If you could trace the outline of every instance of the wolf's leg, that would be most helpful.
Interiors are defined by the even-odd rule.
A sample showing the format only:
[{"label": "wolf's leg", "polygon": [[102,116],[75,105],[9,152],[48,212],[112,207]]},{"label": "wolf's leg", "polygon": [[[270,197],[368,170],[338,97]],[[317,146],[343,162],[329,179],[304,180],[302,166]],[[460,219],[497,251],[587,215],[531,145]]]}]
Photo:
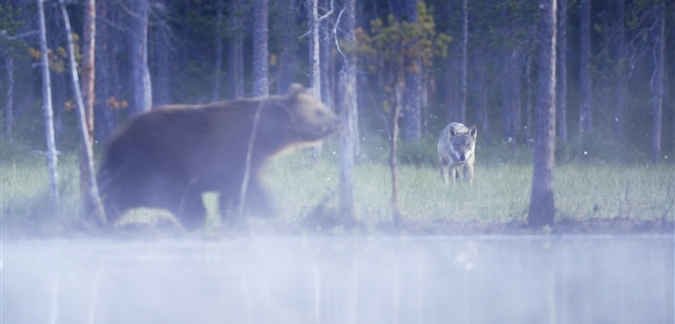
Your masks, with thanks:
[{"label": "wolf's leg", "polygon": [[463,168],[463,175],[466,182],[471,185],[473,183],[473,179],[474,169],[473,165],[467,164],[465,164]]},{"label": "wolf's leg", "polygon": [[459,167],[457,166],[455,166],[451,168],[452,178],[453,180],[453,184],[456,183],[457,179],[459,179],[460,175],[459,171]]},{"label": "wolf's leg", "polygon": [[440,164],[439,162],[440,170],[440,175],[443,182],[446,186],[448,184],[449,170],[449,164],[446,159],[440,158]]}]

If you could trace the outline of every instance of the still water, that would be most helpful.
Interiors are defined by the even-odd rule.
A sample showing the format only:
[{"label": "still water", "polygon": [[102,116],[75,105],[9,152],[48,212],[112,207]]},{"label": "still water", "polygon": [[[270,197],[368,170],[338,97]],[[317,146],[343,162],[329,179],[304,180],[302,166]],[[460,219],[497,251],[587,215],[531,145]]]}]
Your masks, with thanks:
[{"label": "still water", "polygon": [[561,238],[533,236],[330,238],[244,238],[216,241],[39,241],[3,242],[1,258],[1,323],[674,323],[673,235],[661,236],[570,236]]}]

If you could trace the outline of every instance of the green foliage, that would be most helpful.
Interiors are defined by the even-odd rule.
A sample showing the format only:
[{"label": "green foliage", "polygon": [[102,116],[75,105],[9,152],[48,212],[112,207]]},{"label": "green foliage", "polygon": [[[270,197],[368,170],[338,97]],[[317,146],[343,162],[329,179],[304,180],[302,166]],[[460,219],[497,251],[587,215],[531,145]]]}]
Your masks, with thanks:
[{"label": "green foliage", "polygon": [[23,39],[15,39],[9,40],[8,37],[14,37],[24,24],[24,22],[16,18],[20,15],[22,10],[19,8],[15,8],[12,6],[0,5],[0,53],[3,55],[10,55],[18,58],[23,56],[28,47]]},{"label": "green foliage", "polygon": [[413,23],[405,21],[400,21],[392,14],[388,15],[386,23],[379,19],[375,19],[370,22],[370,35],[362,29],[357,29],[355,33],[356,37],[356,54],[362,57],[367,70],[377,74],[384,92],[392,94],[396,85],[401,82],[405,71],[416,73],[421,73],[422,67],[417,65],[418,57],[424,66],[431,66],[434,57],[446,57],[448,46],[451,40],[450,36],[436,31],[436,27],[433,17],[428,11],[424,2],[419,2],[417,21]]}]

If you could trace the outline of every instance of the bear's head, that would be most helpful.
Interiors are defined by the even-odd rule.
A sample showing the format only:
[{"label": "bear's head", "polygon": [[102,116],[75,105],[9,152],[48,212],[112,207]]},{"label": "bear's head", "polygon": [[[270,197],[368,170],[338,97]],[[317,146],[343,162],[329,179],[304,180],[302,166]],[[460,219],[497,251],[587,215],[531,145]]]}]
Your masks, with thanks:
[{"label": "bear's head", "polygon": [[338,131],[339,127],[339,119],[334,112],[313,96],[301,85],[297,84],[293,84],[287,93],[281,99],[284,109],[289,113],[292,123],[292,130],[295,134],[296,140],[307,143],[316,142],[322,140]]}]

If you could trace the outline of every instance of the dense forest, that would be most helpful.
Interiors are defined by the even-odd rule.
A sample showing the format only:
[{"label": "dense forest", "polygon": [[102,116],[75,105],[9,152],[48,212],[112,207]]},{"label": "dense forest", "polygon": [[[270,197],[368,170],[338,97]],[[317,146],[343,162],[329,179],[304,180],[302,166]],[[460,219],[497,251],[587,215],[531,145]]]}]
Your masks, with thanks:
[{"label": "dense forest", "polygon": [[[357,1],[355,11],[356,46],[349,47],[344,41],[343,0],[255,0],[189,0],[123,1],[101,0],[95,2],[95,73],[93,126],[97,143],[103,141],[119,123],[135,112],[165,103],[198,103],[283,92],[295,81],[314,88],[325,103],[339,111],[339,71],[345,63],[345,54],[355,54],[360,137],[387,133],[387,117],[398,95],[401,106],[401,137],[409,141],[436,136],[441,128],[452,120],[478,125],[483,144],[526,144],[533,141],[534,103],[536,93],[538,1],[427,1],[419,8],[417,0]],[[561,150],[568,144],[585,151],[611,147],[612,158],[645,154],[658,161],[674,150],[675,6],[671,0],[572,0],[558,1],[557,137]],[[2,140],[39,140],[43,122],[38,28],[37,1],[5,0],[1,4]],[[66,31],[57,1],[44,1],[56,136],[58,146],[66,146],[76,132],[75,106],[66,50]],[[65,1],[75,36],[78,61],[84,56],[81,51],[86,13],[84,1]],[[659,65],[659,50],[665,53]],[[397,94],[397,83],[405,88]]]}]

